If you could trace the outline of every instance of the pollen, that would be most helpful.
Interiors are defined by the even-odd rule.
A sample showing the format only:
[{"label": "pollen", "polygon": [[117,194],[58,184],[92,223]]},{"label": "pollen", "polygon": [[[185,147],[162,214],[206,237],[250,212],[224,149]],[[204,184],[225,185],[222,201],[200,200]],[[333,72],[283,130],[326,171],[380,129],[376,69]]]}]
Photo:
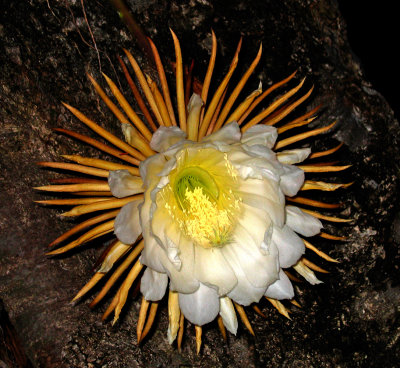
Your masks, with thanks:
[{"label": "pollen", "polygon": [[204,194],[203,189],[198,187],[193,190],[186,189],[185,196],[186,203],[187,205],[184,211],[186,216],[185,225],[185,229],[188,236],[192,238],[195,242],[204,247],[221,246],[229,242],[229,235],[232,226],[231,223],[228,210],[224,209],[219,209],[217,203],[210,200],[208,196]]}]

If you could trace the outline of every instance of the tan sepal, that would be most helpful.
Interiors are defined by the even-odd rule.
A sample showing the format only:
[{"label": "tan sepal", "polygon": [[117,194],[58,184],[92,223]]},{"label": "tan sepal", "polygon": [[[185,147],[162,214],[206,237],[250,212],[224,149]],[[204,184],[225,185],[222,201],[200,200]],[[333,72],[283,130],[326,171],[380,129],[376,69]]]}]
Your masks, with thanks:
[{"label": "tan sepal", "polygon": [[178,333],[177,342],[178,351],[181,352],[182,339],[183,339],[184,328],[185,322],[184,324],[185,319],[183,313],[181,313],[180,318],[179,325],[179,329]]},{"label": "tan sepal", "polygon": [[346,170],[346,169],[351,167],[353,165],[335,166],[329,166],[331,165],[326,166],[308,165],[298,165],[297,167],[301,169],[305,172],[311,172],[316,173],[323,172],[321,173],[330,172],[336,172]]},{"label": "tan sepal", "polygon": [[251,127],[255,125],[260,122],[268,116],[292,96],[303,86],[305,79],[305,78],[301,80],[301,81],[297,86],[286,93],[282,96],[275,100],[274,102],[261,112],[252,119],[242,128],[242,132],[246,131]]},{"label": "tan sepal", "polygon": [[225,341],[227,340],[227,336],[226,329],[224,325],[222,317],[219,315],[217,319],[218,326],[222,336]]},{"label": "tan sepal", "polygon": [[245,312],[243,307],[235,302],[234,303],[235,307],[242,321],[246,327],[253,336],[255,336],[254,330],[253,329]]},{"label": "tan sepal", "polygon": [[275,148],[275,149],[279,149],[292,144],[308,138],[312,136],[315,136],[323,133],[326,132],[332,128],[336,123],[336,121],[329,125],[321,128],[319,128],[287,138],[280,141],[276,143]]},{"label": "tan sepal", "polygon": [[40,166],[58,169],[73,171],[78,172],[89,175],[108,178],[108,170],[105,170],[86,166],[68,163],[62,162],[37,162],[36,164]]},{"label": "tan sepal", "polygon": [[114,318],[112,324],[114,325],[118,319],[121,311],[123,307],[125,304],[128,294],[129,291],[133,283],[136,279],[143,267],[143,266],[138,260],[131,269],[121,286],[120,290],[117,304],[114,311],[115,313]]},{"label": "tan sepal", "polygon": [[317,218],[328,221],[333,222],[340,223],[344,223],[353,221],[353,219],[347,219],[339,218],[331,216],[327,216],[315,211],[313,211],[306,209],[302,209],[302,211],[311,215]]},{"label": "tan sepal", "polygon": [[252,74],[258,63],[261,57],[262,51],[262,45],[261,43],[258,52],[255,58],[248,69],[244,74],[239,82],[234,89],[230,94],[228,99],[220,114],[218,118],[215,126],[214,131],[216,131],[221,128],[224,123],[227,123],[226,119],[232,107],[243,88],[251,74]]},{"label": "tan sepal", "polygon": [[271,298],[266,297],[266,298],[278,311],[281,314],[290,320],[291,320],[290,315],[289,317],[289,312],[285,307],[279,300]]},{"label": "tan sepal", "polygon": [[152,302],[150,308],[147,320],[144,328],[140,338],[139,343],[144,339],[150,330],[153,324],[157,311],[159,303],[160,302]]},{"label": "tan sepal", "polygon": [[122,207],[126,204],[130,202],[135,200],[139,200],[143,198],[143,194],[136,195],[123,198],[115,198],[106,200],[99,202],[83,205],[81,205],[74,207],[69,211],[62,214],[62,216],[67,217],[71,217],[78,216],[89,213],[99,211]]},{"label": "tan sepal", "polygon": [[131,174],[135,176],[139,176],[139,169],[136,167],[129,166],[95,158],[90,158],[84,157],[77,155],[60,155],[64,158],[71,161],[77,162],[77,163],[90,166],[108,170],[128,170]]},{"label": "tan sepal", "polygon": [[103,221],[107,220],[111,218],[115,218],[119,212],[119,209],[113,211],[107,212],[95,217],[89,219],[77,225],[62,235],[60,236],[51,243],[50,242],[49,247],[53,247],[52,246],[61,242],[65,240],[71,236],[79,232],[84,229]]},{"label": "tan sepal", "polygon": [[101,224],[85,233],[77,239],[70,243],[60,248],[54,250],[50,252],[46,253],[46,255],[56,255],[64,253],[89,241],[109,233],[113,231],[114,225],[115,220],[112,220]]},{"label": "tan sepal", "polygon": [[139,344],[144,326],[146,320],[147,312],[150,302],[146,300],[144,296],[143,295],[142,300],[139,315],[137,325],[137,343]]},{"label": "tan sepal", "polygon": [[202,328],[203,327],[195,325],[196,342],[196,351],[197,355],[199,355],[201,347],[202,341]]},{"label": "tan sepal", "polygon": [[168,111],[172,125],[176,126],[177,125],[174,113],[174,111],[171,99],[167,80],[162,62],[157,49],[155,45],[149,37],[148,40],[152,49],[153,54],[155,61],[162,89],[165,103],[166,103]]},{"label": "tan sepal", "polygon": [[332,258],[323,252],[304,239],[303,240],[303,241],[306,247],[314,252],[322,258],[330,262],[340,263],[339,262],[339,261],[335,259]]},{"label": "tan sepal", "polygon": [[90,191],[94,191],[98,192],[109,191],[110,189],[107,182],[102,183],[104,184],[92,183],[73,184],[59,185],[51,185],[38,187],[34,187],[34,189],[43,191],[58,192],[69,192]]},{"label": "tan sepal", "polygon": [[306,180],[300,190],[302,191],[309,190],[333,191],[334,191],[341,188],[347,188],[353,184],[355,182],[347,183],[329,183],[320,181],[316,181]]},{"label": "tan sepal", "polygon": [[176,88],[178,111],[179,121],[179,125],[182,131],[187,131],[186,118],[186,111],[184,91],[183,68],[182,60],[182,56],[180,44],[178,39],[174,32],[170,29],[173,39],[175,51],[176,59]]},{"label": "tan sepal", "polygon": [[76,301],[84,295],[96,285],[98,281],[99,281],[103,278],[105,274],[103,273],[96,272],[93,276],[81,289],[75,296],[72,300],[71,302],[75,302]]},{"label": "tan sepal", "polygon": [[127,153],[109,146],[101,142],[89,137],[66,129],[60,128],[55,128],[54,131],[65,134],[69,136],[91,145],[96,148],[111,155],[129,163],[137,166],[140,164],[140,160],[131,156]]},{"label": "tan sepal", "polygon": [[101,127],[93,121],[88,118],[78,110],[67,104],[63,103],[64,106],[69,110],[82,122],[102,137],[122,150],[130,154],[134,157],[140,160],[144,159],[143,155],[128,144],[124,142],[109,132],[105,129]]},{"label": "tan sepal", "polygon": [[[212,36],[212,49],[209,62],[208,65],[207,71],[204,79],[203,86],[201,94],[201,98],[204,103],[205,104],[206,104],[208,96],[209,89],[214,69],[216,57],[217,49],[217,40],[215,34],[213,30],[211,30]],[[204,116],[205,106],[203,105],[201,112],[200,122],[202,122]]]},{"label": "tan sepal", "polygon": [[[142,239],[134,248],[129,254],[126,258],[117,268],[111,275],[99,293],[96,297],[90,304],[90,308],[92,308],[99,303],[106,294],[118,279],[125,270],[129,267],[142,251],[144,246],[144,242]],[[107,318],[108,314],[105,318],[103,319]]]}]

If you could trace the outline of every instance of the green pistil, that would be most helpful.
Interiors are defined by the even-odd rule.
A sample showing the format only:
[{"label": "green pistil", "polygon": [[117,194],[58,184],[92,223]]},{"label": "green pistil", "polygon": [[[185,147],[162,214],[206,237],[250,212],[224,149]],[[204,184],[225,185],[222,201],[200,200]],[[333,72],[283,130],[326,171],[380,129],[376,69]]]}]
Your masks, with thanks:
[{"label": "green pistil", "polygon": [[187,205],[185,203],[185,199],[186,189],[193,192],[195,188],[201,188],[203,192],[207,197],[210,201],[216,202],[219,196],[219,192],[218,187],[211,175],[205,170],[198,167],[193,166],[182,169],[177,176],[173,188],[174,194],[177,201],[181,209],[187,209]]}]

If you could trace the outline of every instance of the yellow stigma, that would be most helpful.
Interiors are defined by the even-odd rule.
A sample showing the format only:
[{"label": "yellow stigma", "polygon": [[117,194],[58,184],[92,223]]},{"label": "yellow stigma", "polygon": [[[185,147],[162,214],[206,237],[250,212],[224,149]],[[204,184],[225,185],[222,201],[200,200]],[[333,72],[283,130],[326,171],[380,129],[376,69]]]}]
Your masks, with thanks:
[{"label": "yellow stigma", "polygon": [[197,187],[192,191],[186,188],[185,197],[187,205],[184,213],[186,217],[185,222],[185,229],[188,236],[192,238],[195,242],[204,247],[221,246],[225,244],[229,241],[229,235],[231,228],[231,222],[229,218],[227,210],[218,208],[216,203],[211,201],[207,195],[205,195],[202,188]]}]

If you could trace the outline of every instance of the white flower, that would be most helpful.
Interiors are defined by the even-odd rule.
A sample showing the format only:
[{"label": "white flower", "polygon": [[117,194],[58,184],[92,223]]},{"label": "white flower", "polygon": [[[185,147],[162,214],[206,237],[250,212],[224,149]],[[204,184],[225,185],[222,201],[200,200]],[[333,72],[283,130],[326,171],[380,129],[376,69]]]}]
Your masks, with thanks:
[{"label": "white flower", "polygon": [[[140,173],[144,187],[144,200],[133,201],[124,206],[116,218],[115,233],[122,242],[132,244],[142,232],[144,240],[144,248],[139,261],[147,267],[142,278],[141,291],[146,300],[157,301],[163,297],[170,281],[170,290],[178,293],[180,310],[189,321],[200,326],[213,320],[220,314],[227,329],[233,333],[237,330],[236,316],[231,300],[245,306],[258,301],[264,296],[276,299],[290,299],[294,296],[292,284],[282,269],[295,265],[305,251],[303,240],[297,234],[312,236],[319,233],[322,226],[319,220],[296,207],[285,204],[285,196],[294,196],[304,183],[304,172],[292,164],[307,159],[310,149],[284,151],[277,155],[272,149],[278,134],[274,126],[256,125],[242,134],[236,122],[232,122],[198,142],[187,140],[186,133],[176,127],[160,127],[154,135],[149,146],[158,153],[141,162]],[[130,195],[137,190],[127,172],[122,170],[111,172],[109,183],[112,193],[119,196],[123,193]]]},{"label": "white flower", "polygon": [[[241,101],[239,96],[261,58],[261,45],[253,62],[234,86],[228,84],[238,64],[241,39],[225,77],[213,76],[217,49],[217,38],[212,34],[212,50],[200,97],[196,94],[186,101],[184,71],[179,40],[172,31],[176,57],[175,99],[171,98],[163,65],[155,45],[149,40],[159,76],[159,84],[144,74],[132,54],[124,50],[141,88],[151,114],[142,99],[134,94],[143,114],[136,113],[113,81],[103,74],[119,108],[91,75],[90,80],[100,97],[121,124],[126,143],[70,105],[63,103],[77,118],[112,145],[63,129],[58,130],[84,141],[121,160],[123,164],[97,158],[62,155],[75,164],[60,162],[40,162],[42,166],[75,171],[95,178],[68,178],[61,182],[73,184],[41,186],[39,190],[73,193],[75,198],[39,201],[44,204],[75,205],[62,216],[76,216],[102,212],[76,226],[51,243],[56,245],[70,238],[69,243],[51,251],[49,255],[61,254],[113,231],[119,239],[107,247],[100,260],[101,266],[72,300],[77,301],[104,278],[108,279],[90,306],[98,304],[121,276],[125,275],[111,303],[103,315],[104,320],[114,311],[113,324],[117,321],[133,284],[140,279],[140,290],[143,295],[137,325],[137,342],[143,340],[153,324],[159,302],[168,291],[168,339],[171,344],[178,335],[177,345],[180,350],[185,318],[196,325],[196,349],[200,351],[202,330],[201,326],[217,318],[221,333],[225,336],[225,328],[235,335],[238,324],[236,311],[249,331],[254,334],[243,307],[266,297],[280,313],[288,317],[286,307],[278,300],[294,298],[294,291],[286,269],[290,267],[312,284],[320,283],[313,271],[326,272],[302,256],[306,247],[329,262],[337,262],[303,238],[319,234],[322,226],[318,218],[333,222],[347,222],[351,220],[324,215],[316,211],[286,205],[286,201],[316,208],[336,208],[340,206],[296,195],[299,190],[331,191],[351,185],[304,179],[304,172],[325,173],[346,170],[349,166],[337,166],[320,162],[296,166],[308,158],[311,152],[309,148],[281,149],[332,129],[335,124],[287,135],[287,131],[307,125],[315,119],[319,106],[292,120],[285,118],[311,95],[313,88],[300,97],[293,97],[303,86],[305,79],[257,112],[259,104],[274,90],[289,83],[295,77],[294,73],[263,91],[261,85]],[[326,151],[313,153],[312,159],[329,155],[340,149],[340,145]],[[210,89],[211,79],[221,81],[217,88]],[[337,236],[321,233],[323,238],[342,240]],[[83,229],[89,229],[77,238],[72,238]],[[279,131],[287,136],[277,141]],[[130,85],[131,79],[127,70],[125,74]],[[76,194],[86,195],[86,198],[76,198]],[[108,182],[99,179],[108,177]],[[176,112],[172,101],[176,101]]]}]

